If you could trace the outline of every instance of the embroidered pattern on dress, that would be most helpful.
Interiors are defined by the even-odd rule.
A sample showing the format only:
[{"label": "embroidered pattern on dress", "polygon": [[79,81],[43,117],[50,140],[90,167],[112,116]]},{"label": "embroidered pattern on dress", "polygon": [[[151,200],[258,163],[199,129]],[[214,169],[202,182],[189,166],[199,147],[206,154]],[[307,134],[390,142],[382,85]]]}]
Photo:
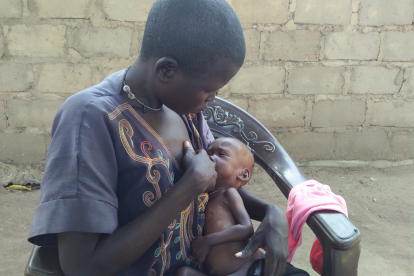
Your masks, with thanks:
[{"label": "embroidered pattern on dress", "polygon": [[[174,176],[173,172],[170,172],[169,161],[164,159],[161,151],[157,151],[158,158],[151,158],[146,150],[151,151],[153,146],[147,141],[143,141],[140,146],[140,148],[144,156],[139,155],[134,152],[132,146],[133,145],[132,138],[134,133],[131,124],[125,119],[123,119],[118,122],[119,128],[119,133],[121,141],[126,151],[131,158],[136,161],[146,164],[148,164],[146,176],[147,180],[153,185],[155,191],[155,195],[150,191],[146,191],[143,195],[143,200],[146,206],[150,207],[158,200],[162,197],[162,196],[158,182],[159,182],[161,175],[159,171],[155,169],[152,172],[152,167],[158,164],[163,165],[167,170],[167,176],[169,181],[172,186],[174,185]],[[127,136],[131,142],[128,141]]]},{"label": "embroidered pattern on dress", "polygon": [[161,275],[163,275],[165,271],[169,268],[170,264],[170,258],[171,260],[170,252],[167,250],[166,250],[171,241],[172,235],[173,235],[173,231],[171,231],[166,241],[165,240],[164,232],[161,236],[161,240],[159,246],[155,251],[154,256],[157,257],[161,256],[162,264],[162,268],[160,274]]},{"label": "embroidered pattern on dress", "polygon": [[202,147],[201,138],[199,133],[194,124],[192,120],[195,116],[194,112],[187,115],[187,116],[189,123],[192,128],[198,145],[199,149],[200,149],[204,148]]},{"label": "embroidered pattern on dress", "polygon": [[109,114],[109,119],[112,120],[116,119],[124,110],[126,110],[130,111],[139,122],[153,135],[153,137],[157,139],[163,147],[164,149],[170,157],[170,159],[176,166],[178,168],[181,170],[180,166],[176,162],[175,160],[171,155],[167,147],[164,142],[159,136],[152,128],[151,126],[146,123],[146,121],[141,118],[138,113],[134,110],[130,104],[126,103],[125,104],[119,105],[114,111]]},{"label": "embroidered pattern on dress", "polygon": [[[159,141],[162,149],[157,149],[148,141],[142,141],[141,132],[138,132],[139,139],[133,137],[134,133],[133,125],[136,131],[136,125],[121,117],[118,123],[118,127],[120,140],[126,152],[132,160],[146,165],[147,168],[145,178],[148,182],[152,184],[154,190],[150,189],[142,193],[142,202],[147,208],[151,207],[154,203],[162,197],[162,189],[166,194],[174,185],[174,172],[175,168],[182,171],[163,141],[153,129],[138,114],[128,103],[120,105],[109,115],[110,120],[114,120],[121,115],[122,111],[129,111],[138,121],[153,137]],[[191,242],[196,237],[202,235],[202,230],[204,223],[204,213],[208,198],[208,194],[206,193],[201,195],[184,210],[180,214],[177,218],[173,220],[158,240],[158,246],[153,253],[154,261],[149,271],[149,276],[160,276],[165,273],[169,273],[169,269],[177,269],[177,259],[189,266],[200,269],[200,266],[191,255]],[[191,127],[193,128],[194,135],[200,148],[202,144],[199,133],[191,120],[195,115],[189,117]],[[171,263],[171,255],[175,257]],[[194,218],[195,212],[199,214]],[[163,155],[162,147],[166,154]],[[168,177],[168,182],[164,179]],[[140,142],[139,146],[136,141]],[[145,188],[147,184],[143,184]]]}]

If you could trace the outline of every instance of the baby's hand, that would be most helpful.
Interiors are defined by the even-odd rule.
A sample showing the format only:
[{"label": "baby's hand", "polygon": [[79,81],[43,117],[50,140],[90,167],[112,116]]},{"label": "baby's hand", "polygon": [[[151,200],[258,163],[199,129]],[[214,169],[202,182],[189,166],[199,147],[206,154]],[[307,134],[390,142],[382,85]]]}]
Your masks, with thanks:
[{"label": "baby's hand", "polygon": [[192,248],[193,256],[197,261],[198,262],[202,263],[205,259],[209,252],[211,247],[210,243],[207,237],[205,236],[201,236],[192,240]]}]

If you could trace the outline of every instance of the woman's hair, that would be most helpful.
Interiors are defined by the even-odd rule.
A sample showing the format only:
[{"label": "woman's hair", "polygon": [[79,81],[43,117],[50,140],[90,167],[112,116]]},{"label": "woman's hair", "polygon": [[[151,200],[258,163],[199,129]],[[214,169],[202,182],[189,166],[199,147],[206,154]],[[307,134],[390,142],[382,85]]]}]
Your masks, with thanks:
[{"label": "woman's hair", "polygon": [[170,57],[176,59],[180,68],[185,72],[190,74],[199,73],[203,73],[219,59],[225,59],[234,64],[240,68],[244,62],[245,54],[245,42],[241,25],[235,13],[229,4],[224,0],[157,0],[149,12],[145,30],[140,55],[140,59],[144,61],[151,57]]}]

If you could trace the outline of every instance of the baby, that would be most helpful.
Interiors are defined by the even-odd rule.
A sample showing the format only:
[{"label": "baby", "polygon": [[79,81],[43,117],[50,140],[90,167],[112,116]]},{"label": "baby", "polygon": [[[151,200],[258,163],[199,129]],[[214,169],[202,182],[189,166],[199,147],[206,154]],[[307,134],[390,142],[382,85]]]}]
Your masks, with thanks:
[{"label": "baby", "polygon": [[[215,169],[217,173],[216,185],[214,191],[209,193],[209,201],[205,212],[206,218],[205,224],[202,236],[193,240],[192,244],[193,256],[200,262],[204,262],[204,270],[210,275],[217,276],[228,275],[237,276],[235,275],[245,276],[250,267],[254,261],[260,258],[260,252],[258,251],[250,258],[246,260],[242,260],[235,257],[235,254],[243,250],[247,244],[254,231],[250,218],[244,206],[242,199],[237,190],[249,181],[253,171],[254,161],[252,153],[243,143],[236,139],[232,138],[221,138],[214,141],[207,150],[208,155],[215,164]],[[188,267],[183,267],[177,271],[176,276],[201,276],[205,274]]]}]

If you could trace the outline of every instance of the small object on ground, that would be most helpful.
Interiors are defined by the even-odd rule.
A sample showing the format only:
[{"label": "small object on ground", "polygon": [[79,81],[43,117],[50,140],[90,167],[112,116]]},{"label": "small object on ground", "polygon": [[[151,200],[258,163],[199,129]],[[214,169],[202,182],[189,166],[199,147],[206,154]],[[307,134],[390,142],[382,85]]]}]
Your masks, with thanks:
[{"label": "small object on ground", "polygon": [[377,181],[372,177],[370,177],[371,182],[372,181]]},{"label": "small object on ground", "polygon": [[4,188],[10,191],[17,190],[28,191],[32,191],[32,189],[40,189],[40,184],[38,183],[28,183],[24,185],[18,184],[12,183],[14,182],[9,182],[7,185],[3,185]]},{"label": "small object on ground", "polygon": [[375,202],[376,202],[376,199],[374,197],[372,201]]},{"label": "small object on ground", "polygon": [[362,180],[360,180],[358,181],[362,184],[366,183]]},{"label": "small object on ground", "polygon": [[30,184],[31,188],[34,189],[40,189],[40,183],[27,183],[26,186]]}]

